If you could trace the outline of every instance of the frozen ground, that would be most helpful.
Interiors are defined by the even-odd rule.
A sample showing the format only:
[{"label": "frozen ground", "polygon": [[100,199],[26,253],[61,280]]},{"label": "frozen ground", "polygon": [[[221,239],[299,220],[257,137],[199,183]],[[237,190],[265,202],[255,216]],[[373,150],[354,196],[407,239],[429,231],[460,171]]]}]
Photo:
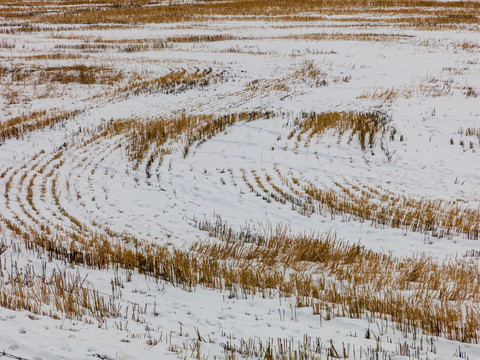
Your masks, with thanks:
[{"label": "frozen ground", "polygon": [[[235,22],[153,25],[122,30],[69,30],[0,36],[15,47],[2,49],[2,68],[68,65],[82,63],[111,66],[132,77],[162,76],[176,69],[211,69],[217,79],[206,86],[169,94],[160,92],[121,97],[108,96],[109,85],[54,84],[46,96],[35,96],[45,84],[20,83],[0,84],[3,93],[0,119],[8,120],[23,113],[46,109],[80,109],[84,112],[60,124],[0,144],[0,214],[9,221],[38,229],[43,225],[62,233],[83,232],[72,218],[103,234],[107,229],[181,249],[209,236],[195,227],[196,220],[223,221],[236,230],[247,228],[256,230],[284,223],[292,233],[336,233],[339,238],[381,252],[410,257],[425,254],[441,261],[480,250],[479,242],[459,233],[439,238],[430,234],[374,225],[347,217],[327,214],[300,214],[289,203],[267,202],[250,190],[244,176],[255,185],[254,172],[268,185],[283,186],[279,174],[292,174],[319,187],[335,187],[337,182],[377,187],[410,197],[454,201],[474,210],[480,207],[480,138],[463,134],[461,129],[480,129],[480,43],[477,31],[425,31],[331,21],[305,23]],[[348,345],[349,358],[371,358],[374,349],[387,359],[451,359],[457,357],[480,359],[480,346],[397,331],[391,323],[374,320],[339,318],[324,322],[308,308],[296,308],[294,298],[246,296],[197,287],[193,291],[122,270],[94,270],[76,266],[67,272],[79,272],[95,288],[121,306],[120,316],[91,324],[0,308],[0,350],[30,359],[114,359],[225,358],[224,344],[240,345],[242,339],[263,342],[279,338],[296,345],[306,336],[321,343],[322,359]],[[183,112],[191,114],[218,114],[255,110],[276,112],[272,118],[238,123],[203,143],[194,145],[185,159],[179,146],[152,167],[153,173],[147,176],[144,162],[137,169],[127,160],[123,136],[105,137],[84,145],[94,129],[112,119],[144,118]],[[391,119],[389,126],[397,131],[396,137],[365,152],[346,135],[339,139],[333,132],[306,141],[289,138],[294,118],[304,112],[347,111],[384,111]],[[233,40],[202,42],[174,42],[166,48],[129,52],[108,46],[93,54],[71,45],[108,41],[157,39],[193,35],[231,35]],[[33,256],[6,226],[0,225],[2,236],[10,246],[0,259],[5,274],[30,266],[40,272],[45,265],[48,273],[65,266],[60,261],[47,261],[46,255]],[[319,87],[309,78],[300,78],[295,74],[308,63],[321,70],[327,84]],[[31,56],[55,53],[85,55],[72,61],[67,58],[34,60]],[[122,295],[112,293],[111,278],[120,278]],[[17,88],[20,93],[13,101],[7,95]]]}]

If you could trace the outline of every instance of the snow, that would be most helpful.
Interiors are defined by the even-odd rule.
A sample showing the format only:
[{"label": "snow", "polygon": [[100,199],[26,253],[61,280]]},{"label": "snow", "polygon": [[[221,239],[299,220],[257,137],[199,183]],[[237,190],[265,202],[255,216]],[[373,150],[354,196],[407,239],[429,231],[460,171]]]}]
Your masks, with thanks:
[{"label": "snow", "polygon": [[[26,185],[35,174],[33,199],[43,220],[62,226],[73,226],[58,210],[51,192],[41,195],[42,180],[50,170],[56,171],[59,201],[68,213],[93,227],[95,222],[152,242],[184,249],[209,235],[195,228],[194,221],[221,219],[237,230],[247,226],[256,229],[285,223],[292,233],[336,233],[338,238],[396,256],[428,255],[440,261],[480,249],[480,243],[460,235],[438,238],[428,234],[376,226],[344,218],[316,214],[306,217],[292,210],[290,204],[267,203],[250,191],[242,179],[243,168],[253,184],[252,169],[262,176],[274,174],[274,166],[287,175],[290,171],[319,186],[332,186],[337,181],[372,185],[410,196],[459,201],[476,210],[480,205],[480,146],[477,139],[458,134],[459,127],[480,128],[480,97],[465,97],[464,87],[480,84],[479,40],[477,31],[423,31],[388,27],[366,30],[360,25],[345,27],[333,17],[327,21],[306,23],[221,21],[210,23],[147,25],[130,29],[93,30],[79,29],[64,31],[67,35],[111,39],[160,39],[173,36],[229,34],[246,39],[199,43],[174,43],[172,48],[127,54],[111,48],[91,57],[131,72],[145,71],[160,76],[174,69],[210,69],[225,76],[219,83],[174,94],[154,93],[110,101],[92,96],[108,90],[98,85],[62,87],[63,95],[8,105],[3,98],[0,118],[7,120],[24,112],[51,108],[74,109],[81,105],[85,112],[59,125],[26,135],[21,139],[9,139],[0,146],[0,170],[12,175],[10,198],[4,197],[7,177],[1,178],[0,214],[8,219],[33,222],[20,205],[27,203]],[[280,338],[301,341],[305,335],[320,339],[327,350],[332,342],[338,351],[344,342],[363,350],[379,345],[392,353],[401,342],[417,347],[419,339],[395,330],[393,325],[359,319],[337,318],[321,323],[309,307],[293,310],[295,298],[232,296],[227,292],[197,287],[193,292],[133,273],[130,282],[128,272],[120,270],[124,286],[119,303],[124,311],[135,304],[148,309],[135,321],[129,316],[109,319],[104,323],[59,319],[0,308],[0,350],[30,359],[79,359],[96,357],[112,359],[146,359],[193,358],[197,329],[205,341],[201,343],[201,354],[213,358],[224,358],[223,344],[250,338],[263,341]],[[281,116],[237,124],[199,146],[193,146],[185,160],[180,150],[168,155],[150,178],[127,161],[121,138],[106,138],[84,147],[81,140],[88,137],[78,128],[91,129],[111,119],[144,118],[182,112],[220,114],[228,112],[272,110]],[[393,118],[390,124],[407,140],[388,142],[391,160],[377,147],[374,155],[361,151],[359,144],[328,134],[296,149],[294,140],[288,140],[292,119],[303,111],[367,110],[382,109]],[[19,56],[52,52],[57,44],[77,44],[79,39],[54,38],[47,32],[1,36],[15,43],[15,49],[0,49],[3,57],[13,64]],[[357,33],[400,34],[410,36],[386,41],[292,40],[281,37],[311,33]],[[435,338],[436,354],[424,346],[420,359],[450,359],[465,350],[470,359],[480,358],[480,346]],[[315,87],[295,81],[291,75],[305,61],[311,61],[327,74],[328,87]],[[25,250],[17,253],[10,248],[2,257],[3,268],[32,266],[39,272],[46,256],[34,256]],[[79,271],[97,289],[108,297],[115,271],[87,269],[76,266],[68,271]],[[414,95],[385,102],[361,97],[367,90],[408,89]],[[255,79],[285,81],[289,93],[278,91],[252,92],[247,85]],[[63,165],[56,169],[51,163],[41,175],[38,169],[67,141]],[[436,98],[418,88],[432,78],[437,86],[449,90]],[[1,237],[14,242],[20,241],[4,228]],[[26,99],[34,92],[31,83],[22,86]],[[465,41],[477,44],[469,50],[454,45]],[[65,265],[54,260],[47,265],[49,271]],[[473,148],[459,146],[461,139],[474,142]],[[380,338],[364,338],[368,327]],[[467,68],[458,74],[447,71],[447,67]],[[148,346],[147,339],[161,339],[156,346]],[[349,82],[334,82],[335,78],[350,76]],[[48,190],[53,187],[51,178],[44,181]],[[171,349],[189,347],[178,354]],[[399,354],[391,359],[408,359]],[[24,168],[30,171],[22,181]],[[66,65],[77,60],[62,60]],[[32,160],[43,149],[45,153]]]}]

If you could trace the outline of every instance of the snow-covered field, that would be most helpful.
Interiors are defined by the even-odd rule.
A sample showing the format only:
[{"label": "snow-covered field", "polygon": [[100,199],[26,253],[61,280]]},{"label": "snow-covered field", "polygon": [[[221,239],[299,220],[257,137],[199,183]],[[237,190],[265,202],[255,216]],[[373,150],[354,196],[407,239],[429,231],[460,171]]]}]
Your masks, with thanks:
[{"label": "snow-covered field", "polygon": [[[423,328],[405,328],[379,313],[367,311],[357,318],[323,310],[318,315],[310,306],[300,307],[298,297],[278,289],[247,291],[241,286],[213,286],[198,278],[192,283],[159,276],[145,275],[121,262],[90,266],[87,261],[67,261],[79,249],[71,247],[61,254],[42,246],[47,241],[87,243],[96,236],[106,243],[137,241],[141,247],[152,243],[173,252],[195,253],[195,245],[223,243],[204,230],[203,223],[223,223],[234,232],[261,235],[281,225],[289,237],[303,234],[334,237],[339,241],[391,256],[394,261],[425,261],[478,270],[480,211],[480,38],[477,26],[455,30],[432,30],[340,20],[333,16],[316,21],[223,21],[140,25],[128,27],[51,26],[36,32],[4,32],[0,36],[0,126],[0,214],[1,266],[0,351],[29,359],[241,359],[245,358],[312,359],[344,358],[355,359],[480,359],[480,347],[473,338],[456,341],[452,334],[433,335]],[[362,146],[359,129],[334,125],[316,131],[301,124],[322,114],[382,114],[378,133],[367,132],[368,146]],[[66,310],[69,304],[57,305],[58,298],[78,297],[83,287],[107,304],[106,314]],[[468,296],[452,295],[449,299],[463,310],[460,325],[479,314],[478,278],[472,277]],[[196,116],[200,119],[190,128],[167,127],[164,143],[147,136],[149,123],[173,123]],[[242,119],[201,137],[197,129],[226,114],[250,114],[251,118]],[[390,214],[382,221],[378,216],[381,203],[412,210],[419,221],[406,223],[407,215]],[[330,206],[313,195],[313,189],[329,191],[357,208]],[[31,129],[26,125],[68,111],[74,114]],[[438,299],[432,284],[419,284],[430,290],[425,301],[434,304]],[[132,160],[133,147],[146,137],[140,157]],[[307,260],[301,273],[315,272]],[[70,285],[60,293],[59,278]],[[7,299],[29,299],[27,306]],[[286,273],[292,270],[285,264],[276,264]],[[427,210],[434,220],[421,218]],[[389,293],[389,287],[376,291]]]}]

